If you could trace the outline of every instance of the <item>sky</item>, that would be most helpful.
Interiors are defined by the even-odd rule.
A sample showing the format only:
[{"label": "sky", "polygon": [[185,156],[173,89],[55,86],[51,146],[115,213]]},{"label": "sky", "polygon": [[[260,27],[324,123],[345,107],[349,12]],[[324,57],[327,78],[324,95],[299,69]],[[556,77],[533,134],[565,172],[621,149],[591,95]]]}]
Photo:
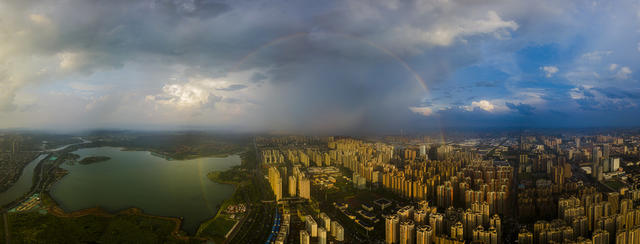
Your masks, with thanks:
[{"label": "sky", "polygon": [[222,1],[212,0],[45,0],[41,1],[3,0],[0,4],[0,128],[27,128],[51,130],[78,130],[104,128],[141,129],[166,129],[199,128],[229,131],[287,133],[382,133],[425,130],[449,127],[508,127],[531,128],[624,127],[640,125],[640,2],[623,0],[610,1],[416,0],[341,0],[337,1],[245,0]]}]

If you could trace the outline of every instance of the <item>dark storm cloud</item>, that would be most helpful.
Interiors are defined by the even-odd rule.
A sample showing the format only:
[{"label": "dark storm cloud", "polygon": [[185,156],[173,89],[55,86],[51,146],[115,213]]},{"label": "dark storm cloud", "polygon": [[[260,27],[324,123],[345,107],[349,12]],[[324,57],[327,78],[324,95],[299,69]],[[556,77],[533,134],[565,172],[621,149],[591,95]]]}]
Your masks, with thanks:
[{"label": "dark storm cloud", "polygon": [[304,128],[312,130],[363,131],[385,130],[392,126],[399,126],[406,122],[406,118],[410,114],[408,107],[415,102],[414,98],[419,96],[425,92],[420,86],[402,66],[390,60],[386,62],[375,61],[371,62],[363,62],[359,59],[335,58],[308,46],[313,54],[296,60],[296,62],[283,65],[270,71],[271,79],[279,83],[279,90],[271,94],[271,103],[267,104],[264,111],[272,124],[286,125],[290,128]]},{"label": "dark storm cloud", "polygon": [[629,89],[622,89],[614,87],[606,87],[602,88],[596,88],[594,89],[603,94],[609,98],[618,99],[630,98],[631,99],[640,99],[640,89],[635,88]]},{"label": "dark storm cloud", "polygon": [[268,79],[268,77],[262,73],[258,72],[257,72],[253,74],[250,79],[250,82],[255,83],[260,83]]},{"label": "dark storm cloud", "polygon": [[174,14],[178,16],[186,17],[207,18],[211,18],[216,16],[228,10],[229,10],[229,6],[222,1],[208,0],[156,0],[153,4],[154,7],[160,11],[166,11],[165,13],[169,15]]},{"label": "dark storm cloud", "polygon": [[516,104],[507,102],[506,105],[509,109],[517,111],[522,114],[525,115],[531,115],[535,109],[536,108],[528,104]]}]

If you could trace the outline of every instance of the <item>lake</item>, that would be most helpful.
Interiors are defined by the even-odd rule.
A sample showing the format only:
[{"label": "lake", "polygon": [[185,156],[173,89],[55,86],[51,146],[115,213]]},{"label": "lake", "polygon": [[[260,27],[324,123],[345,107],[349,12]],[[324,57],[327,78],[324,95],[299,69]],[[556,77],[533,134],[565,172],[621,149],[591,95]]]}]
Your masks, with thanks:
[{"label": "lake", "polygon": [[54,185],[50,191],[51,195],[65,211],[75,211],[88,208],[99,207],[111,212],[115,212],[132,207],[140,208],[147,214],[176,217],[183,217],[183,229],[192,234],[196,231],[200,223],[214,216],[217,211],[217,206],[232,195],[234,190],[233,186],[213,182],[206,177],[207,173],[216,170],[223,171],[241,163],[241,159],[237,154],[224,158],[203,158],[188,160],[168,160],[153,155],[147,151],[124,151],[120,148],[112,147],[101,147],[80,149],[72,153],[80,155],[80,159],[91,156],[107,156],[112,158],[106,161],[85,165],[77,164],[64,164],[60,166],[70,172]]}]

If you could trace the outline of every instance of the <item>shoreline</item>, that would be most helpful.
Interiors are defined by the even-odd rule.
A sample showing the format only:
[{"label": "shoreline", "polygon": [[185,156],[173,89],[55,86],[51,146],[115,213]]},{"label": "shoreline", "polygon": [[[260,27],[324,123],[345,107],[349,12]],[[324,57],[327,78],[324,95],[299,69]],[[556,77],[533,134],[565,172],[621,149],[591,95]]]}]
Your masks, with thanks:
[{"label": "shoreline", "polygon": [[2,189],[0,190],[0,194],[2,194],[4,193],[14,186],[20,178],[24,172],[24,170],[31,162],[39,157],[44,152],[38,152],[38,153],[34,155],[36,156],[31,159],[20,169],[18,174],[16,174],[17,176],[17,178],[13,179],[12,178],[13,182],[12,184],[7,186],[6,189]]},{"label": "shoreline", "polygon": [[51,202],[44,207],[48,213],[54,216],[64,218],[76,218],[90,215],[102,217],[111,218],[116,216],[127,215],[139,216],[141,217],[158,219],[172,222],[175,224],[174,228],[170,234],[175,238],[181,240],[188,240],[193,239],[202,241],[206,241],[206,239],[195,237],[197,236],[185,235],[181,235],[182,230],[183,220],[181,217],[175,217],[146,214],[142,209],[136,207],[132,207],[114,212],[108,211],[100,207],[94,207],[68,212],[61,208],[57,201],[47,192],[41,197],[46,198]]},{"label": "shoreline", "polygon": [[[146,152],[150,153],[154,156],[162,158],[168,161],[174,161],[191,160],[203,158],[226,158],[235,155],[239,155],[243,151],[236,152],[215,154],[203,155],[193,155],[185,157],[173,157],[165,152],[159,150],[148,148],[142,148],[122,146],[112,145],[93,145],[83,148],[90,148],[111,147],[118,148],[122,151]],[[83,149],[82,147],[77,149]]]},{"label": "shoreline", "polygon": [[[51,188],[60,180],[55,178],[52,182],[48,182],[45,193],[47,194],[49,198],[55,201],[59,212],[72,213],[86,211],[99,211],[95,213],[103,212],[107,214],[114,215],[129,211],[131,209],[136,209],[142,212],[143,210],[138,207],[132,206],[126,209],[114,211],[109,211],[99,207],[76,210],[67,212],[54,198],[51,194]],[[187,236],[203,240],[208,240],[208,239],[197,237],[197,234],[203,224],[204,224],[220,215],[224,210],[222,206],[224,206],[226,202],[232,199],[238,188],[238,185],[221,183],[225,185],[233,185],[233,191],[231,195],[218,204],[218,208],[214,215],[198,223],[196,227],[192,230],[185,230],[181,223],[178,230],[187,233]],[[168,161],[172,161],[176,160],[181,161],[184,159],[178,159],[170,160],[166,158],[161,154],[157,154],[155,150],[151,149],[137,148],[129,148],[121,146],[100,145],[90,144],[86,144],[76,148],[69,148],[69,153],[81,149],[88,149],[106,147],[116,148],[116,149],[121,151],[142,152],[148,152],[152,154],[152,156],[162,158]],[[159,215],[145,214],[142,216],[151,217],[169,218],[178,219],[183,219],[179,216],[167,216]],[[197,158],[221,158],[219,157],[201,156]],[[235,155],[238,155],[236,154],[225,155],[224,158]],[[60,168],[58,163],[55,168]],[[189,160],[188,158],[183,160]],[[225,170],[230,170],[231,168]],[[189,232],[193,231],[193,233]]]},{"label": "shoreline", "polygon": [[[228,198],[223,201],[219,204],[219,207],[215,215],[208,219],[204,221],[199,225],[195,235],[199,235],[206,226],[203,226],[206,224],[212,222],[219,217],[221,217],[221,214],[224,210],[223,206],[228,205],[231,200],[233,199],[239,188],[239,183],[229,182],[217,181],[210,178],[208,172],[207,177],[208,179],[215,183],[227,185],[232,185],[234,189],[232,195]],[[226,172],[224,171],[213,171],[209,173],[216,172]],[[229,168],[227,171],[230,170]]]},{"label": "shoreline", "polygon": [[[0,194],[4,193],[9,189],[14,186],[17,181],[22,175],[24,173],[24,169],[28,166],[27,165],[40,156],[44,154],[50,154],[55,152],[57,151],[50,151],[51,149],[47,150],[35,151],[32,151],[36,153],[29,161],[29,162],[24,165],[19,171],[17,179],[13,179],[13,183],[4,189],[0,189]],[[67,146],[67,148],[59,149],[59,151],[61,151],[73,146],[80,145],[84,144],[82,143],[71,143],[73,144],[69,144],[62,146],[58,147],[58,148]],[[40,164],[41,161],[37,163],[36,167],[34,167],[34,172],[36,169]],[[0,206],[0,208],[1,208],[5,206]]]},{"label": "shoreline", "polygon": [[[100,207],[93,207],[69,212],[65,211],[51,195],[50,190],[59,180],[52,174],[57,169],[61,169],[60,164],[64,162],[64,158],[60,157],[52,163],[52,167],[48,168],[47,172],[43,172],[44,168],[43,163],[55,155],[63,155],[78,150],[87,148],[114,147],[124,151],[146,151],[156,155],[153,156],[161,157],[169,161],[178,160],[191,160],[201,158],[224,158],[238,154],[231,154],[200,156],[191,157],[187,159],[168,159],[167,155],[153,149],[135,148],[130,148],[119,146],[102,145],[95,143],[84,143],[70,146],[55,152],[39,152],[32,161],[44,153],[49,154],[37,163],[33,170],[32,184],[29,192],[2,207],[2,212],[6,212],[22,203],[29,197],[38,192],[50,200],[52,204],[47,204],[42,207],[55,217],[67,218],[80,217],[90,215],[105,217],[111,217],[123,215],[133,215],[170,221],[175,223],[175,227],[171,233],[172,236],[180,240],[191,240],[206,241],[211,239],[199,237],[198,234],[205,224],[218,218],[224,211],[223,206],[227,205],[233,199],[239,188],[241,182],[226,182],[212,181],[216,183],[227,185],[233,185],[234,188],[231,196],[220,203],[216,214],[210,218],[199,223],[193,234],[189,234],[186,230],[182,229],[183,225],[183,221],[182,217],[155,215],[144,213],[143,210],[137,207],[131,207],[113,212],[108,211]],[[23,172],[26,166],[22,168]]]},{"label": "shoreline", "polygon": [[[37,170],[39,170],[40,167],[42,162],[50,158],[50,156],[47,156],[38,162],[36,162],[37,165],[33,168],[34,174],[32,177],[32,185],[27,193],[24,194],[20,197],[2,206],[0,206],[0,212],[4,213],[10,210],[11,209],[16,207],[30,196],[34,194],[37,189],[35,184],[37,177],[39,180],[39,176],[35,174]],[[39,153],[32,161],[36,159],[43,154]],[[24,170],[25,166],[22,170]]]},{"label": "shoreline", "polygon": [[[212,224],[219,218],[223,217],[222,215],[225,210],[225,206],[233,204],[240,188],[244,181],[227,181],[219,179],[219,174],[231,171],[235,169],[233,167],[223,171],[212,171],[206,174],[207,179],[215,183],[233,186],[234,190],[231,196],[220,203],[218,210],[214,216],[201,223],[195,235],[199,236]],[[250,210],[247,202],[247,211],[241,220],[234,220],[235,222],[231,229],[224,233],[224,238],[225,242],[236,227],[240,223],[244,220]],[[242,161],[240,165],[242,168]],[[211,176],[213,174],[216,176]]]}]

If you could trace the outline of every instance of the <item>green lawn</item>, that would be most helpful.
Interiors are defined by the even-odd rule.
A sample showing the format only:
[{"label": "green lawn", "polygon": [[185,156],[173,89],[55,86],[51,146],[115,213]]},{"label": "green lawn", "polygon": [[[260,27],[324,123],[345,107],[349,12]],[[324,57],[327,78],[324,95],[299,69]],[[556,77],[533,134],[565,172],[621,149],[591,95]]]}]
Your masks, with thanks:
[{"label": "green lawn", "polygon": [[174,238],[170,234],[174,227],[174,222],[164,220],[133,215],[120,215],[113,217],[100,217],[91,215],[74,218],[67,218],[57,217],[49,214],[29,213],[15,213],[9,215],[10,229],[11,233],[12,243],[121,243],[133,241],[139,243],[183,243]]},{"label": "green lawn", "polygon": [[198,235],[200,237],[213,239],[217,243],[219,243],[225,239],[225,236],[228,232],[232,228],[236,221],[228,219],[225,215],[221,215],[203,224],[200,229]]}]

